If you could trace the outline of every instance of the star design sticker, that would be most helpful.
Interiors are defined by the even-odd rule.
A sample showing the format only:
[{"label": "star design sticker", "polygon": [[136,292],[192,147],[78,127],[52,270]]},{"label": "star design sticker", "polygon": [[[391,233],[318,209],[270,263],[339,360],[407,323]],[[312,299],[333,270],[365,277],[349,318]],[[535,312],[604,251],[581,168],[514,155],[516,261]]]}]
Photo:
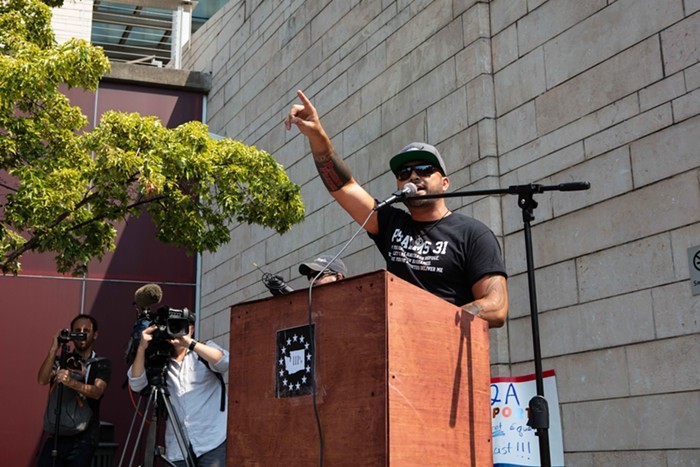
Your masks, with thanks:
[{"label": "star design sticker", "polygon": [[313,352],[313,325],[309,326],[302,326],[277,331],[276,348],[276,362],[274,371],[277,373],[275,377],[276,383],[276,397],[280,398],[301,396],[311,394],[314,375],[313,363],[315,359]]}]

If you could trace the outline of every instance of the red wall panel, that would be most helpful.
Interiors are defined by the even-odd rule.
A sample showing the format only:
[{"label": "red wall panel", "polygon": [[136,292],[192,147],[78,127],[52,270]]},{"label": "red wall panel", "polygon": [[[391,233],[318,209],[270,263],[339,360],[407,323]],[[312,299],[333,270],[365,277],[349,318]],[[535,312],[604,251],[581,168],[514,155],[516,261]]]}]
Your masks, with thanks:
[{"label": "red wall panel", "polygon": [[41,442],[44,410],[48,395],[48,387],[37,384],[38,371],[50,348],[54,334],[60,329],[68,327],[72,318],[79,314],[81,307],[82,281],[50,278],[1,277],[0,282],[0,295],[2,299],[3,317],[2,336],[0,343],[0,398],[4,402],[2,410],[4,423],[0,423],[0,450],[3,466],[26,466],[35,464],[35,456]]},{"label": "red wall panel", "polygon": [[[0,424],[0,453],[3,465],[22,466],[34,465],[36,452],[42,439],[42,422],[48,388],[37,383],[36,375],[57,330],[68,327],[71,319],[80,312],[95,316],[101,329],[94,349],[112,360],[113,374],[101,406],[101,419],[115,425],[116,441],[122,446],[134,412],[128,391],[123,385],[126,377],[125,351],[137,315],[132,305],[134,291],[145,283],[161,283],[164,293],[163,303],[176,308],[194,308],[196,285],[196,262],[194,256],[187,256],[183,250],[160,243],[154,236],[155,229],[148,215],[144,215],[119,225],[115,251],[106,254],[102,261],[92,261],[85,278],[73,278],[56,274],[52,254],[27,254],[22,259],[22,271],[19,277],[0,277],[0,293],[5,316],[0,347],[0,399],[4,401],[3,419],[12,422]],[[202,120],[203,95],[191,92],[109,83],[102,83],[97,94],[72,89],[65,91],[74,105],[79,105],[90,120],[89,129],[96,118],[108,109],[158,116],[165,126],[173,127],[187,121]],[[116,451],[117,462],[121,451]]]}]

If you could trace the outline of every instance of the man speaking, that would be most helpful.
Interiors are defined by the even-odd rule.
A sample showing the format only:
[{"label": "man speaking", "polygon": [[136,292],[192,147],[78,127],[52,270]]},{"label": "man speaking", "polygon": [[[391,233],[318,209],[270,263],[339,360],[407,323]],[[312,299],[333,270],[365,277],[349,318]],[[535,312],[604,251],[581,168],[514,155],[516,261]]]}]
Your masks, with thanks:
[{"label": "man speaking", "polygon": [[[336,152],[320,121],[316,110],[301,90],[297,92],[301,104],[293,105],[285,120],[285,126],[289,130],[293,124],[308,139],[315,164],[324,184],[336,201],[361,225],[371,213],[365,228],[386,260],[388,271],[487,321],[490,328],[504,325],[508,308],[505,270],[499,245],[493,232],[480,221],[450,211],[442,198],[432,199],[404,199],[408,212],[391,207],[377,209],[376,200],[355,181],[347,166]],[[450,187],[445,164],[437,149],[425,143],[411,143],[390,160],[389,167],[396,177],[399,190],[412,193],[415,189],[403,190],[410,184],[415,184],[416,196],[443,193]]]}]

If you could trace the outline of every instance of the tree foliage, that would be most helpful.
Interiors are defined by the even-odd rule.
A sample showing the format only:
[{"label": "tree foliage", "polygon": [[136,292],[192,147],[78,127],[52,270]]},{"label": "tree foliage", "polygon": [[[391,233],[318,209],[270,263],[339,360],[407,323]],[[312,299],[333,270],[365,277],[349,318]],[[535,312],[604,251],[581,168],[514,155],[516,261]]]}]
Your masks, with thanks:
[{"label": "tree foliage", "polygon": [[230,225],[233,221],[260,224],[282,233],[304,218],[299,187],[290,181],[281,165],[268,153],[229,139],[212,140],[204,123],[190,122],[173,129],[166,129],[157,118],[107,111],[93,131],[85,131],[89,120],[59,92],[59,85],[95,90],[101,78],[109,69],[109,62],[100,49],[76,39],[57,46],[50,25],[50,9],[37,0],[0,0],[0,271],[18,274],[22,254],[31,251],[56,253],[56,268],[61,273],[83,274],[89,261],[114,248],[116,226],[130,215],[138,216],[145,207],[155,221],[158,240],[185,247],[190,252],[213,250],[230,239]]}]

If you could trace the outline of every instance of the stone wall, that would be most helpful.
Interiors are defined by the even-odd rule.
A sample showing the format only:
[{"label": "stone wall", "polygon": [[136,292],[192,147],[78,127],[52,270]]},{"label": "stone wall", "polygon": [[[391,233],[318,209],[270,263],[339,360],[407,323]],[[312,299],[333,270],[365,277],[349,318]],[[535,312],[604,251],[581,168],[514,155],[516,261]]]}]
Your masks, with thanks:
[{"label": "stone wall", "polygon": [[[528,183],[554,184],[582,180],[591,182],[590,191],[541,193],[532,226],[543,367],[556,369],[567,465],[700,465],[700,443],[695,422],[700,418],[700,297],[691,294],[687,248],[700,245],[700,0],[562,0],[266,1],[231,1],[192,40],[185,63],[188,68],[213,73],[207,115],[210,131],[252,144],[275,155],[302,190],[308,219],[283,236],[255,226],[233,225],[230,245],[202,258],[202,335],[227,342],[230,306],[241,301],[269,296],[252,262],[284,277],[296,289],[307,285],[296,270],[299,263],[319,254],[337,252],[358,228],[326,192],[315,171],[305,139],[295,130],[285,131],[282,121],[300,88],[313,100],[335,145],[362,184],[378,199],[390,194],[396,185],[387,167],[389,157],[410,141],[425,140],[437,146],[447,161],[452,190],[499,188]],[[501,239],[509,275],[510,312],[507,326],[491,332],[492,375],[520,375],[534,372],[521,209],[513,196],[448,200],[449,208],[482,219]],[[362,233],[342,255],[352,274],[380,269],[385,263]]]}]

